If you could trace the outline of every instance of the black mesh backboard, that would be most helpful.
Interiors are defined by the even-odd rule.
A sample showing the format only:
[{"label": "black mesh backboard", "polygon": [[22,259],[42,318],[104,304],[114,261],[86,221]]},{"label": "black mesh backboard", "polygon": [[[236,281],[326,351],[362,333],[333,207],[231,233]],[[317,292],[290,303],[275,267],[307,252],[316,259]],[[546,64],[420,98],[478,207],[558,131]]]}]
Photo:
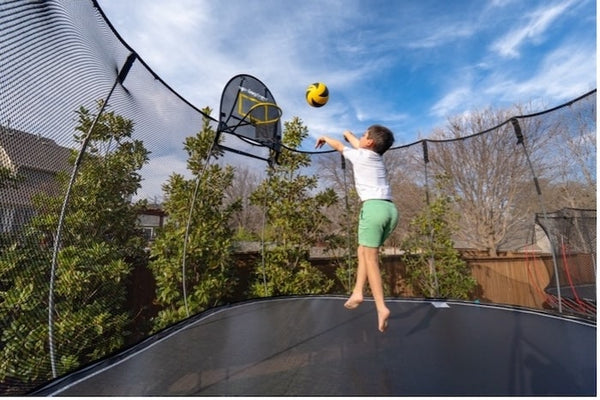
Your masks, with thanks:
[{"label": "black mesh backboard", "polygon": [[220,120],[219,130],[252,140],[276,151],[280,151],[281,133],[281,125],[280,121],[281,111],[269,89],[258,79],[249,75],[242,74],[234,77],[226,84],[221,99],[220,112],[219,116]]}]

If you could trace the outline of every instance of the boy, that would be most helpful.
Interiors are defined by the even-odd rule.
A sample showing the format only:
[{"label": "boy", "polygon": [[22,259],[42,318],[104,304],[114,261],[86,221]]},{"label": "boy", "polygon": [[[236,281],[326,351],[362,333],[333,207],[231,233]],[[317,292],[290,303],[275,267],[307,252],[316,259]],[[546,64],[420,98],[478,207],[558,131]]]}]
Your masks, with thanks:
[{"label": "boy", "polygon": [[355,287],[350,297],[344,305],[348,309],[354,309],[362,303],[364,283],[368,280],[376,304],[378,319],[378,328],[382,333],[387,329],[390,312],[385,304],[378,257],[379,249],[398,223],[398,212],[392,200],[391,191],[383,161],[382,155],[390,148],[394,141],[393,133],[386,127],[379,125],[371,125],[361,138],[356,138],[353,133],[347,130],[343,132],[344,139],[351,144],[352,148],[346,146],[338,140],[323,136],[317,139],[316,148],[322,147],[325,143],[341,153],[348,160],[352,163],[357,193],[362,202],[358,228],[358,264]]}]

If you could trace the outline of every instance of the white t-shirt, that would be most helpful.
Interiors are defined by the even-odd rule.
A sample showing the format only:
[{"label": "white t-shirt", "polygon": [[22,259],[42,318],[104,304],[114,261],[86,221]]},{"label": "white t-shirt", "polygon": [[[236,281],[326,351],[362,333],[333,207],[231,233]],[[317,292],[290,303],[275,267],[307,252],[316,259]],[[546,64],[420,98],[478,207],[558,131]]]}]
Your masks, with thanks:
[{"label": "white t-shirt", "polygon": [[361,148],[357,149],[344,146],[342,154],[348,160],[352,163],[356,188],[359,198],[363,201],[373,199],[392,200],[391,188],[388,182],[386,169],[381,155],[371,150]]}]

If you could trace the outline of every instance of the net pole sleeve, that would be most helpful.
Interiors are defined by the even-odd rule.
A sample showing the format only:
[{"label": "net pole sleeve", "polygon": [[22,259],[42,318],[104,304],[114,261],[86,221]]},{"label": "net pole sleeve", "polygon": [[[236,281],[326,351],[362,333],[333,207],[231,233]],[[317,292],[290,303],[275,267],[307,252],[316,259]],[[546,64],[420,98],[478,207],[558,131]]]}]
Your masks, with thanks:
[{"label": "net pole sleeve", "polygon": [[426,203],[428,206],[430,202],[429,195],[428,174],[428,168],[429,160],[428,149],[427,140],[423,140],[422,145],[423,153],[424,167],[425,183],[425,187]]},{"label": "net pole sleeve", "polygon": [[343,176],[344,196],[346,215],[346,263],[348,283],[348,288],[350,288],[352,284],[351,269],[351,241],[352,230],[349,215],[350,217],[350,208],[348,194],[348,192],[346,162],[343,154],[340,152],[341,162],[341,167]]},{"label": "net pole sleeve", "polygon": [[[425,184],[426,205],[429,207],[430,204],[428,171],[429,157],[427,140],[422,140],[422,145],[424,166]],[[435,296],[439,298],[439,285],[436,268],[436,264],[435,255],[433,251],[432,251],[428,261],[430,271],[434,279]],[[433,250],[435,236],[433,227],[432,227],[430,222],[428,222],[429,236],[430,246]],[[427,221],[431,221],[430,217]],[[429,208],[427,212],[430,212]]]},{"label": "net pole sleeve", "polygon": [[[537,195],[543,215],[545,221],[547,222],[547,214],[544,203],[541,189],[532,163],[529,154],[525,141],[525,138],[517,118],[512,118],[511,121],[517,140],[517,145],[521,145],[530,170],[532,174],[534,183],[536,188]],[[547,232],[551,249],[557,292],[559,313],[562,313],[562,299],[558,274],[558,266],[555,247],[550,239],[550,237]]]}]

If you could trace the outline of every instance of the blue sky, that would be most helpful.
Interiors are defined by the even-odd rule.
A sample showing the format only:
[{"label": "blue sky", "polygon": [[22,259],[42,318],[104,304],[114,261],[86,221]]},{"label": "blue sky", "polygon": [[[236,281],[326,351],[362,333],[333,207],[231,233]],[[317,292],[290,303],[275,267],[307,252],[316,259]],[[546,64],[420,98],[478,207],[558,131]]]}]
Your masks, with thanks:
[{"label": "blue sky", "polygon": [[[596,0],[281,0],[144,0],[99,0],[99,4],[121,36],[158,75],[182,96],[199,108],[209,106],[217,111],[223,86],[233,76],[242,73],[254,75],[268,86],[283,110],[284,121],[298,115],[308,127],[311,135],[340,135],[345,128],[361,133],[369,124],[383,123],[395,131],[396,145],[411,143],[430,134],[432,129],[444,125],[447,118],[477,109],[525,104],[538,111],[560,104],[596,88]],[[303,99],[306,86],[317,81],[325,82],[330,90],[330,101],[324,108],[310,108]],[[315,145],[312,139],[305,148]]]}]

